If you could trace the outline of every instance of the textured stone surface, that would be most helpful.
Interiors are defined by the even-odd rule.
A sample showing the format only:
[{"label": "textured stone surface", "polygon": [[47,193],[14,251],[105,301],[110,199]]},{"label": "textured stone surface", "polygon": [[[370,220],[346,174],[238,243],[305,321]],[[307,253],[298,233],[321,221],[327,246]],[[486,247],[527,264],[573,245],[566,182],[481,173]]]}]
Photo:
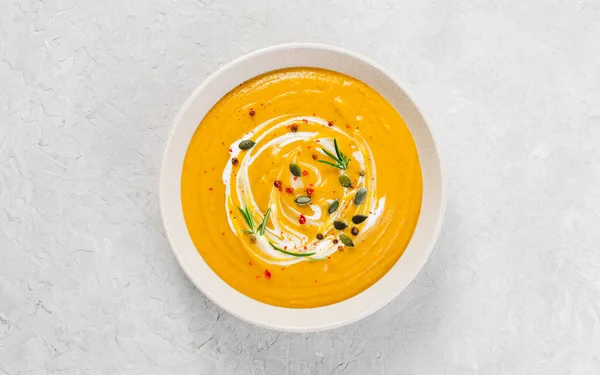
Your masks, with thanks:
[{"label": "textured stone surface", "polygon": [[[591,0],[567,1],[516,0],[512,1],[360,1],[243,1],[3,0],[0,4],[0,374],[586,374],[600,374],[600,2]],[[235,57],[258,48],[290,41],[321,42],[345,47],[369,56],[391,70],[415,95],[435,124],[448,173],[449,199],[445,228],[429,263],[405,293],[375,315],[343,329],[315,334],[286,334],[255,328],[219,310],[190,284],[177,265],[163,237],[157,202],[157,175],[166,133],[182,102],[207,75]]]}]

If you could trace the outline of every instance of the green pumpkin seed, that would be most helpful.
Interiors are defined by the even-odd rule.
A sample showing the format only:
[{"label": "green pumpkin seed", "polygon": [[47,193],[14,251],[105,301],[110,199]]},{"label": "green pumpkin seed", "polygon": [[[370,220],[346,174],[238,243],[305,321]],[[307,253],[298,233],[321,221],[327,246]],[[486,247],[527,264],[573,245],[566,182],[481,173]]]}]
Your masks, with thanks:
[{"label": "green pumpkin seed", "polygon": [[244,140],[240,142],[238,146],[241,150],[248,150],[252,148],[255,144],[255,142],[251,140]]},{"label": "green pumpkin seed", "polygon": [[356,215],[352,217],[352,222],[355,224],[359,224],[365,221],[368,217],[369,216],[361,215]]},{"label": "green pumpkin seed", "polygon": [[354,247],[354,244],[352,240],[346,235],[342,233],[342,234],[339,235],[339,238],[343,244],[350,247]]},{"label": "green pumpkin seed", "polygon": [[334,221],[334,225],[335,229],[340,230],[342,230],[348,227],[348,226],[345,222],[341,221]]},{"label": "green pumpkin seed", "polygon": [[308,205],[312,202],[312,198],[309,196],[299,196],[293,201],[297,204],[302,206],[307,205]]},{"label": "green pumpkin seed", "polygon": [[367,190],[364,186],[357,191],[354,199],[354,203],[355,205],[359,205],[362,204],[366,197]]},{"label": "green pumpkin seed", "polygon": [[334,213],[338,208],[339,207],[339,203],[338,199],[336,199],[332,202],[331,202],[328,208],[328,212],[330,215]]},{"label": "green pumpkin seed", "polygon": [[289,167],[290,171],[294,176],[299,177],[300,177],[302,173],[300,168],[297,164],[293,163],[291,163]]},{"label": "green pumpkin seed", "polygon": [[339,181],[343,187],[350,188],[352,187],[351,181],[349,177],[343,174],[339,176]]}]

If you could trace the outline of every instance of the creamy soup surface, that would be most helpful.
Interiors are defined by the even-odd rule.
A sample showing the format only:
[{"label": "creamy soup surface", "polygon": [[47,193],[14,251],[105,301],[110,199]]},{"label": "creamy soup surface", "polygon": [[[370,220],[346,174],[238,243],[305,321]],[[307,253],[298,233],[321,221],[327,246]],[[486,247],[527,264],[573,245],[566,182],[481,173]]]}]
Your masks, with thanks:
[{"label": "creamy soup surface", "polygon": [[399,259],[410,240],[419,218],[422,196],[421,168],[413,139],[402,118],[384,98],[364,83],[340,73],[314,68],[291,68],[267,73],[243,83],[224,96],[202,120],[187,150],[182,173],[182,206],[188,230],[199,253],[216,274],[232,287],[255,300],[282,307],[301,308],[324,306],[348,299],[366,289],[382,277]]}]

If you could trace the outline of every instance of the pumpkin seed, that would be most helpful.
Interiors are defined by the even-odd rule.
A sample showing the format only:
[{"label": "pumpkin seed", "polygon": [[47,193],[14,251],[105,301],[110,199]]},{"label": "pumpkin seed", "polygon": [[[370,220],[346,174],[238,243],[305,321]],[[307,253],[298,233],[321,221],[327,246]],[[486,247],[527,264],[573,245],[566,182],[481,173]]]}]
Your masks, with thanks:
[{"label": "pumpkin seed", "polygon": [[342,230],[348,227],[348,226],[345,222],[341,221],[334,221],[334,225],[335,229],[340,230]]},{"label": "pumpkin seed", "polygon": [[354,203],[355,205],[359,205],[362,204],[366,197],[367,190],[364,186],[357,191],[354,199]]},{"label": "pumpkin seed", "polygon": [[312,198],[309,196],[299,196],[293,201],[297,204],[302,206],[307,205],[308,205],[312,202]]},{"label": "pumpkin seed", "polygon": [[255,142],[251,140],[244,140],[240,142],[238,146],[241,150],[248,150],[252,148],[255,144]]},{"label": "pumpkin seed", "polygon": [[332,202],[331,202],[328,208],[328,212],[330,215],[334,213],[338,208],[339,207],[339,203],[338,199],[336,199]]},{"label": "pumpkin seed", "polygon": [[369,216],[361,215],[356,215],[352,217],[352,222],[355,224],[359,224],[365,221],[368,217]]},{"label": "pumpkin seed", "polygon": [[300,168],[297,164],[293,163],[291,163],[289,167],[290,171],[294,176],[299,177],[300,177],[302,173]]},{"label": "pumpkin seed", "polygon": [[342,234],[339,235],[340,240],[347,246],[352,247],[354,247],[354,244],[352,240],[346,235],[342,233]]},{"label": "pumpkin seed", "polygon": [[339,181],[343,187],[350,188],[352,187],[351,181],[349,177],[343,174],[339,176]]}]

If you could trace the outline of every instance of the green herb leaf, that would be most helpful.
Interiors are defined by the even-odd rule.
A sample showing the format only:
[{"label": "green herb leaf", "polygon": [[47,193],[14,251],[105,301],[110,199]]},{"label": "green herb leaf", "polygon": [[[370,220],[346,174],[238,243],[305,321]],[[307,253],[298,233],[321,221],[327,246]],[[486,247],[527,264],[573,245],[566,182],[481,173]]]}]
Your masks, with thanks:
[{"label": "green herb leaf", "polygon": [[343,244],[344,243],[346,246],[353,247],[354,247],[354,244],[352,240],[346,235],[342,233],[342,234],[339,235],[339,238]]},{"label": "green herb leaf", "polygon": [[246,204],[245,210],[242,210],[239,206],[238,208],[247,225],[253,233],[254,231],[254,224],[252,216],[247,205]]},{"label": "green herb leaf", "polygon": [[330,215],[332,214],[338,209],[339,205],[339,201],[340,200],[336,199],[332,202],[331,202],[328,208],[328,212]]},{"label": "green herb leaf", "polygon": [[339,159],[338,158],[338,157],[334,155],[326,149],[324,148],[322,148],[322,151],[328,156],[335,160]]},{"label": "green herb leaf", "polygon": [[334,139],[334,145],[335,151],[337,156],[340,160],[343,159],[343,155],[340,153],[337,142],[337,139]]},{"label": "green herb leaf", "polygon": [[318,162],[329,165],[333,167],[338,168],[338,165],[330,162],[329,161],[319,160],[318,161]]},{"label": "green herb leaf", "polygon": [[[337,143],[337,139],[334,139],[334,146],[336,155],[333,154],[326,149],[321,147],[321,151],[335,161],[335,163],[331,163],[323,162],[324,163],[340,169],[342,170],[346,170],[351,159],[349,159],[340,151]],[[321,162],[323,161],[318,160]]]},{"label": "green herb leaf", "polygon": [[247,205],[246,207],[246,214],[248,218],[250,228],[253,230],[254,230],[254,224],[253,217]]},{"label": "green herb leaf", "polygon": [[261,224],[258,229],[258,232],[261,236],[264,235],[264,234],[266,227],[267,222],[271,211],[270,207],[269,207],[266,212],[265,216],[262,223]]},{"label": "green herb leaf", "polygon": [[269,242],[270,245],[276,250],[288,255],[299,257],[304,257],[311,256],[316,254],[316,252],[302,253],[297,253],[289,252],[285,250],[280,248],[273,244],[274,243]]}]

